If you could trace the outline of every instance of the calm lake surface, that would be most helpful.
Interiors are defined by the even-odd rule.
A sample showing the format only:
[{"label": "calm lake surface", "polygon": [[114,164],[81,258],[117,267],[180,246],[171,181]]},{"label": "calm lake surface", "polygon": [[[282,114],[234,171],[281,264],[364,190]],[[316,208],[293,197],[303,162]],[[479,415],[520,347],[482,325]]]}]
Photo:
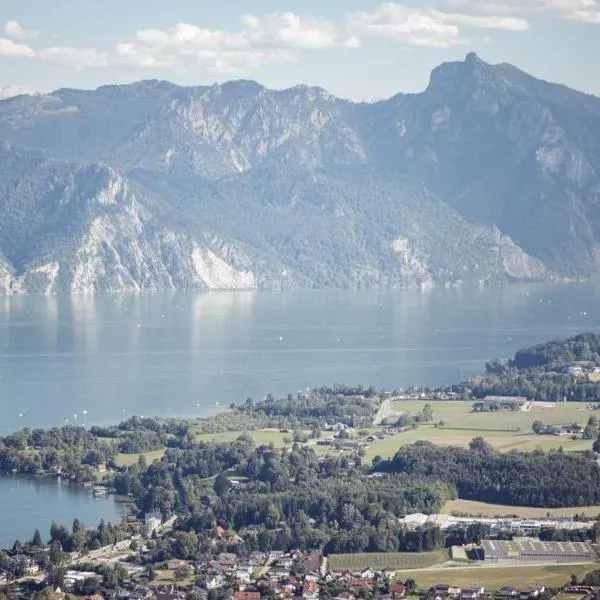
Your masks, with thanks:
[{"label": "calm lake surface", "polygon": [[510,285],[500,289],[435,289],[424,291],[309,291],[275,294],[247,293],[177,294],[139,297],[125,296],[77,297],[0,297],[0,434],[24,427],[44,427],[66,423],[90,424],[116,422],[135,414],[147,416],[205,416],[233,402],[262,398],[266,393],[285,394],[312,386],[339,382],[370,385],[392,389],[417,384],[441,385],[482,371],[486,360],[495,356],[508,356],[521,347],[560,336],[600,328],[600,283],[549,285]]},{"label": "calm lake surface", "polygon": [[[578,332],[600,329],[600,287],[599,283],[550,285],[512,285],[499,289],[436,289],[425,291],[310,291],[276,294],[247,293],[179,294],[138,297],[118,296],[60,298],[28,297],[0,298],[0,434],[24,427],[46,427],[67,422],[88,425],[115,422],[136,414],[148,416],[205,416],[230,403],[262,398],[266,393],[283,394],[318,385],[339,382],[370,385],[392,389],[417,384],[443,385],[482,371],[487,358],[512,355],[519,347]],[[0,546],[30,537],[37,526],[45,537],[52,519],[69,525],[76,516],[89,525],[119,518],[113,500],[96,500],[87,492],[49,482],[0,478]]]},{"label": "calm lake surface", "polygon": [[75,517],[79,518],[86,526],[96,526],[102,518],[107,522],[118,523],[122,517],[117,505],[112,498],[94,498],[90,490],[52,479],[36,479],[13,476],[15,477],[0,477],[0,505],[3,515],[0,525],[0,548],[11,546],[17,538],[23,541],[31,539],[36,528],[40,530],[43,540],[48,541],[50,526],[53,520],[60,524],[64,524],[70,527]]}]

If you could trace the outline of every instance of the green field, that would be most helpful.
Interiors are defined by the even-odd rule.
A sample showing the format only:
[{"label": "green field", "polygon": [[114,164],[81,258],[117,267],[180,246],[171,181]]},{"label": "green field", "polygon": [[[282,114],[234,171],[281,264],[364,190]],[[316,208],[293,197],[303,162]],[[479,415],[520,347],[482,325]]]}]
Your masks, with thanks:
[{"label": "green field", "polygon": [[[271,443],[276,447],[284,447],[284,438],[293,439],[293,433],[291,430],[287,433],[283,433],[278,430],[272,429],[266,429],[264,430],[255,430],[246,432],[254,441],[258,445],[268,445]],[[216,443],[221,442],[231,442],[238,438],[243,433],[240,431],[235,431],[231,432],[227,432],[208,434],[196,434],[196,440],[200,441]]]},{"label": "green field", "polygon": [[399,570],[404,569],[420,569],[442,564],[449,559],[449,553],[446,549],[441,551],[418,553],[369,553],[347,554],[334,554],[329,557],[329,566],[332,571],[339,572],[346,570],[350,570],[357,573],[368,567],[370,567],[376,570],[389,569]]},{"label": "green field", "polygon": [[538,583],[553,587],[560,587],[568,583],[572,574],[582,579],[585,574],[595,569],[600,565],[588,564],[582,565],[574,564],[572,565],[540,565],[517,567],[478,567],[437,569],[414,571],[410,571],[410,577],[415,580],[419,589],[425,590],[438,584],[450,584],[465,587],[475,584],[480,584],[486,587],[486,591],[497,590],[503,586],[508,585],[518,588],[523,588],[529,585]]},{"label": "green field", "polygon": [[[557,424],[573,422],[585,423],[594,412],[587,408],[592,404],[582,403],[560,403],[551,408],[536,407],[529,411],[517,412],[471,413],[472,401],[429,401],[433,409],[435,423],[444,422],[443,427],[436,427],[432,424],[424,425],[413,431],[409,431],[372,443],[367,451],[367,457],[372,458],[379,455],[385,458],[390,457],[402,446],[422,440],[429,441],[441,445],[453,445],[466,447],[475,436],[482,436],[497,449],[504,452],[516,449],[525,451],[557,449],[561,447],[566,451],[578,451],[591,449],[593,442],[588,440],[572,440],[568,437],[540,436],[532,433],[531,428],[533,421],[539,420],[546,424]],[[419,414],[427,401],[397,400],[392,403],[392,410],[398,415],[404,412],[411,414]],[[394,415],[388,420],[393,423]]]},{"label": "green field", "polygon": [[137,463],[140,456],[144,456],[148,464],[150,464],[156,460],[160,460],[164,456],[165,452],[163,449],[155,451],[139,454],[118,454],[115,460],[116,465],[119,467],[128,467],[133,465]]},{"label": "green field", "polygon": [[500,516],[515,515],[526,518],[557,517],[570,517],[576,515],[585,515],[589,517],[594,518],[600,515],[600,506],[557,508],[542,508],[522,507],[492,504],[467,500],[458,499],[447,502],[442,509],[442,514],[452,514],[453,512],[476,515],[489,516]]}]

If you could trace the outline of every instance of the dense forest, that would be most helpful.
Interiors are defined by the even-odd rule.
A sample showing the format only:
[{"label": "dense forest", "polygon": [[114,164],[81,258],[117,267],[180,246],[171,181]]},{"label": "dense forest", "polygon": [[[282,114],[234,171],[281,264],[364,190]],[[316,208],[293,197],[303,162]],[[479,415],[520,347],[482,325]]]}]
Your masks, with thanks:
[{"label": "dense forest", "polygon": [[[551,341],[519,350],[511,360],[494,359],[486,363],[486,375],[482,377],[475,377],[462,384],[474,398],[481,398],[491,395],[522,396],[536,400],[557,401],[600,401],[600,384],[590,379],[589,375],[600,367],[600,336],[593,333],[584,333],[567,339]],[[570,372],[570,368],[576,368],[576,374]]]},{"label": "dense forest", "polygon": [[518,351],[508,365],[520,372],[528,371],[533,372],[546,372],[559,371],[572,364],[588,362],[600,366],[600,335],[592,333],[585,333],[563,340],[555,340],[523,349]]},{"label": "dense forest", "polygon": [[[169,450],[163,460],[147,467],[138,465],[116,476],[115,484],[121,493],[131,493],[141,513],[157,509],[166,517],[176,512],[179,516],[177,529],[207,535],[218,524],[226,528],[244,533],[245,542],[250,548],[293,547],[308,549],[326,546],[332,550],[346,552],[433,549],[444,546],[445,538],[438,532],[427,531],[420,534],[403,532],[397,517],[416,511],[436,512],[449,499],[455,497],[455,487],[444,482],[405,475],[390,474],[382,477],[370,477],[360,463],[360,457],[319,459],[311,448],[296,445],[289,451],[263,446],[256,447],[244,438],[231,443],[203,444],[191,450]],[[234,483],[226,473],[229,468],[235,472]]]},{"label": "dense forest", "polygon": [[545,452],[537,451],[530,453],[512,451],[504,454],[497,451],[481,438],[475,438],[468,449],[453,447],[440,447],[428,442],[419,442],[399,449],[392,459],[378,463],[375,467],[378,471],[416,476],[429,480],[446,482],[456,487],[459,497],[485,502],[522,506],[555,507],[595,505],[600,503],[600,467],[593,452],[575,453],[565,453],[560,450]]}]

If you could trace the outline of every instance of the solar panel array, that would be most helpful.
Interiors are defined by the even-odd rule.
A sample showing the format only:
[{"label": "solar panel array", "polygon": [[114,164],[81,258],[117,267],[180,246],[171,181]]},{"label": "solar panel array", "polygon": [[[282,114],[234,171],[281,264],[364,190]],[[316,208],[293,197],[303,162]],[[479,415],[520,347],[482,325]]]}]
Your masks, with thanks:
[{"label": "solar panel array", "polygon": [[591,545],[586,542],[557,542],[543,541],[533,538],[516,538],[512,541],[502,540],[483,540],[482,545],[485,551],[485,559],[492,561],[510,560],[527,561],[546,561],[595,560],[596,555]]}]

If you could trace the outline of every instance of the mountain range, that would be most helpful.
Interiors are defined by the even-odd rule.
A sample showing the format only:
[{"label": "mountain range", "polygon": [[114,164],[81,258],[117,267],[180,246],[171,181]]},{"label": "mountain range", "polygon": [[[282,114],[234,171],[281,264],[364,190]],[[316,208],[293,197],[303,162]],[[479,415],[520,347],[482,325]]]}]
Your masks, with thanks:
[{"label": "mountain range", "polygon": [[536,79],[509,64],[489,65],[471,52],[464,61],[442,64],[433,71],[426,91],[365,104],[336,98],[320,88],[302,86],[273,91],[251,81],[235,81],[212,86],[182,87],[163,81],[148,81],[87,91],[64,89],[45,95],[22,95],[0,102],[0,293],[66,293],[184,289],[287,289],[303,287],[390,287],[590,277],[600,271],[600,98]]}]

